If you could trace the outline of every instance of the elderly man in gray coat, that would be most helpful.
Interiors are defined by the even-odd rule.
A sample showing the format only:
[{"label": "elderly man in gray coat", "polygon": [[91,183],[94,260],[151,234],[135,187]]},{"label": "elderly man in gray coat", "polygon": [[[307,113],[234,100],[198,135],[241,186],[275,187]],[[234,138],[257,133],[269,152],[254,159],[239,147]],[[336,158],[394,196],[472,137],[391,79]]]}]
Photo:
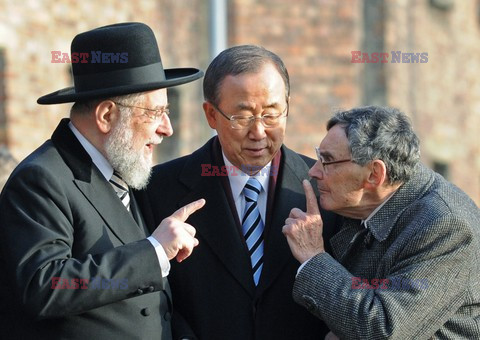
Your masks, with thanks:
[{"label": "elderly man in gray coat", "polygon": [[332,331],[327,337],[349,339],[480,339],[480,210],[465,193],[420,163],[419,141],[405,115],[396,109],[371,106],[338,113],[327,122],[328,133],[317,149],[318,161],[308,173],[317,180],[321,207],[344,216],[343,224],[331,239],[332,254],[325,253],[322,235],[322,222],[313,190],[308,180],[303,182],[307,198],[307,212],[293,208],[283,229],[293,254],[302,264],[298,272],[293,291],[294,299],[327,324]]}]

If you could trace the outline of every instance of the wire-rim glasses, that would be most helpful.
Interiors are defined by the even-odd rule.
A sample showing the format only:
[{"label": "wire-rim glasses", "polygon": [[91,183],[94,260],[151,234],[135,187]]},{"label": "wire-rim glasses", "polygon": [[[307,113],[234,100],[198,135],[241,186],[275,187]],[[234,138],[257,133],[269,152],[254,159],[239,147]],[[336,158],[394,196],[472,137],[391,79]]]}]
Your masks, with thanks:
[{"label": "wire-rim glasses", "polygon": [[146,113],[147,116],[153,120],[160,119],[164,114],[168,116],[170,114],[170,110],[166,107],[164,107],[160,109],[153,109],[136,106],[131,105],[127,105],[117,102],[113,101],[115,104],[121,106],[131,108],[135,108],[147,111],[152,113]]},{"label": "wire-rim glasses", "polygon": [[230,116],[230,117],[215,105],[213,103],[212,105],[224,118],[230,121],[231,128],[236,129],[245,129],[251,127],[256,120],[260,120],[265,128],[273,128],[279,125],[281,119],[288,116],[289,103],[288,105],[288,101],[285,109],[280,113],[273,113],[265,114],[259,117],[256,117],[252,115],[247,116],[245,115],[234,115]]}]

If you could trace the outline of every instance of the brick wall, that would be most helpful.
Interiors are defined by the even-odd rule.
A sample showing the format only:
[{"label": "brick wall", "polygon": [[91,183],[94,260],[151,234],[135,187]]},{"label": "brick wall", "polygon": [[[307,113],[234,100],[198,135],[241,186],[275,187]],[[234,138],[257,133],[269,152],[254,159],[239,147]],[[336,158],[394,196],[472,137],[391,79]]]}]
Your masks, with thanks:
[{"label": "brick wall", "polygon": [[[454,6],[445,10],[431,5],[435,0],[343,0],[228,0],[228,45],[259,44],[275,52],[283,58],[291,76],[291,105],[286,144],[292,148],[313,157],[313,148],[325,136],[325,122],[334,110],[375,103],[396,106],[411,116],[414,126],[422,141],[422,158],[430,166],[448,167],[448,178],[480,203],[480,142],[477,131],[480,124],[480,90],[478,49],[480,24],[478,1],[450,1]],[[4,52],[6,65],[4,78],[6,100],[0,122],[6,120],[7,125],[0,128],[0,144],[6,142],[16,159],[21,159],[50,136],[59,119],[68,114],[69,105],[38,106],[35,101],[39,96],[70,85],[69,64],[51,64],[50,50],[68,51],[74,34],[102,25],[123,21],[141,21],[150,25],[156,33],[165,67],[191,66],[206,69],[210,59],[208,52],[208,1],[186,0],[92,1],[45,0],[29,1],[0,0],[0,47]],[[205,120],[201,106],[202,100],[201,81],[176,87],[179,102],[174,122],[175,136],[166,140],[158,149],[157,161],[161,161],[191,152],[204,143],[212,134]],[[389,53],[393,50],[428,53],[428,62],[420,64],[351,64],[351,50]]]},{"label": "brick wall", "polygon": [[[57,1],[49,0],[27,1],[0,0],[0,47],[5,50],[6,68],[4,78],[6,90],[5,118],[7,126],[6,133],[0,135],[0,143],[6,143],[16,159],[22,159],[49,137],[60,119],[67,116],[71,104],[51,105],[46,106],[36,104],[36,99],[43,95],[71,85],[70,64],[51,64],[51,50],[57,50],[70,53],[70,42],[76,34],[97,27],[123,21],[141,21],[151,26],[157,37],[164,67],[198,67],[207,63],[206,48],[207,27],[205,21],[207,10],[205,2],[184,0],[174,1],[167,0],[117,1],[112,0],[96,1]],[[179,121],[180,128],[192,120],[191,115],[198,112],[201,101],[201,81],[178,87],[180,95],[179,112],[172,113],[182,115]],[[175,141],[176,147],[170,149],[180,151],[200,135],[205,132],[205,128],[199,129],[193,124],[191,129],[182,129],[183,135]]]},{"label": "brick wall", "polygon": [[247,44],[257,44],[276,52],[284,61],[291,77],[291,93],[290,112],[286,137],[286,144],[300,152],[314,156],[313,146],[317,146],[325,134],[325,122],[333,110],[351,107],[359,103],[361,92],[358,86],[360,68],[353,67],[350,61],[350,51],[356,48],[360,42],[361,18],[361,2],[354,0],[341,1],[325,0],[296,0],[260,1],[232,0],[230,8],[230,45]]},{"label": "brick wall", "polygon": [[[371,104],[396,106],[410,116],[415,129],[422,140],[421,148],[423,161],[432,168],[436,164],[448,167],[448,178],[469,194],[478,204],[480,200],[480,141],[478,131],[480,124],[480,81],[478,77],[480,62],[477,57],[480,47],[478,1],[452,1],[453,7],[445,11],[430,4],[436,1],[392,0],[346,1],[320,0],[274,1],[232,0],[229,13],[229,39],[231,45],[254,43],[273,50],[283,58],[291,77],[291,107],[286,142],[290,147],[313,157],[312,145],[317,145],[325,133],[325,121],[335,109]],[[390,54],[388,64],[351,64],[351,51],[386,52]],[[415,64],[391,64],[391,50],[407,52],[428,52],[428,62]]]},{"label": "brick wall", "polygon": [[428,62],[416,64],[396,64],[390,63],[386,65],[387,90],[387,104],[400,108],[411,116],[415,128],[421,140],[422,159],[432,168],[436,164],[448,165],[448,178],[480,204],[480,139],[478,131],[480,124],[480,81],[478,75],[480,68],[480,59],[476,57],[480,52],[480,27],[478,1],[452,1],[453,7],[448,10],[443,10],[431,5],[431,1],[386,1],[387,5],[386,18],[385,44],[387,51],[428,52]]}]

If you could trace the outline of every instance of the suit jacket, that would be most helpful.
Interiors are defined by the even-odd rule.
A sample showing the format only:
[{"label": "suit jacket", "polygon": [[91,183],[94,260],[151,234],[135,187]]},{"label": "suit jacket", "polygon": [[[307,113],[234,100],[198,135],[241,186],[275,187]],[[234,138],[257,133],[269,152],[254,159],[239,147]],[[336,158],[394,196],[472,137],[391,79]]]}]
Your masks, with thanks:
[{"label": "suit jacket", "polygon": [[[91,159],[68,127],[67,118],[60,123],[51,138],[22,162],[12,174],[0,197],[0,261],[1,339],[171,339],[169,286],[167,280],[162,278],[161,271],[154,248],[146,238],[145,224],[134,201],[132,207],[137,223],[118,198],[113,189],[93,163]],[[86,286],[79,283],[81,279],[90,281]]]},{"label": "suit jacket", "polygon": [[[290,210],[294,207],[305,209],[305,199],[301,181],[308,177],[309,167],[314,161],[293,152],[284,146],[277,176],[270,179],[265,228],[264,263],[259,285],[255,288],[249,256],[228,182],[228,177],[220,173],[216,176],[202,176],[205,164],[220,167],[224,165],[218,140],[216,136],[191,155],[155,167],[153,177],[148,187],[148,199],[151,204],[155,227],[165,215],[196,199],[205,198],[207,203],[202,209],[191,215],[187,222],[196,227],[199,244],[188,259],[178,265],[173,260],[169,278],[172,288],[174,311],[173,329],[174,337],[193,336],[203,340],[225,339],[238,340],[258,339],[264,340],[319,339],[328,331],[323,323],[295,304],[291,295],[294,280],[299,264],[292,256],[282,229]],[[326,215],[326,224],[330,225],[330,215]]]},{"label": "suit jacket", "polygon": [[[460,190],[426,167],[419,165],[415,174],[408,182],[404,183],[368,223],[369,230],[365,233],[359,225],[348,219],[340,232],[331,238],[331,244],[334,256],[324,253],[318,255],[309,261],[298,275],[294,288],[294,299],[320,318],[342,339],[480,339],[480,211],[473,201]],[[382,285],[380,281],[386,279],[389,283]],[[358,237],[358,233],[366,235]]]}]

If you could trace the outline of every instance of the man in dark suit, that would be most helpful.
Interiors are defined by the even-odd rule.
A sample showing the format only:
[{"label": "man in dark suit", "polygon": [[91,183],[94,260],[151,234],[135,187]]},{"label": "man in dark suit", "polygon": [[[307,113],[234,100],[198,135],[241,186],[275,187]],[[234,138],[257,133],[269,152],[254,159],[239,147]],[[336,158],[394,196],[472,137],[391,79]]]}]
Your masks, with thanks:
[{"label": "man in dark suit", "polygon": [[343,228],[329,240],[333,255],[325,253],[322,235],[322,220],[319,214],[316,198],[309,182],[304,182],[307,198],[307,211],[292,209],[284,229],[294,256],[302,263],[293,291],[295,300],[326,323],[333,332],[328,336],[346,339],[480,339],[480,210],[465,193],[420,163],[419,140],[413,131],[407,116],[395,109],[371,106],[338,113],[327,122],[328,133],[317,150],[319,160],[309,172],[317,181],[321,207],[344,216]]},{"label": "man in dark suit", "polygon": [[150,204],[155,223],[161,220],[162,215],[171,213],[188,201],[205,197],[207,205],[187,221],[196,227],[199,244],[193,256],[179,266],[173,263],[169,278],[174,301],[174,318],[172,322],[174,338],[182,338],[209,340],[219,339],[244,340],[318,339],[328,331],[323,323],[295,304],[290,295],[298,263],[291,255],[281,229],[291,207],[305,206],[302,183],[313,160],[292,151],[283,145],[289,106],[289,76],[281,59],[272,52],[258,46],[236,46],[223,51],[210,63],[204,79],[204,110],[209,126],[219,134],[192,154],[155,167],[151,183],[148,187],[145,208]]},{"label": "man in dark suit", "polygon": [[[72,43],[72,56],[87,55],[86,63],[72,63],[75,87],[61,90],[39,98],[38,104],[74,102],[69,119],[62,120],[50,139],[30,155],[14,171],[0,196],[0,263],[1,339],[171,339],[171,299],[168,282],[169,260],[176,257],[179,262],[189,256],[197,243],[194,228],[183,221],[205,203],[201,200],[190,204],[163,220],[150,237],[141,214],[129,188],[140,189],[146,185],[151,171],[153,146],[173,133],[168,116],[166,87],[187,83],[201,77],[203,72],[195,69],[163,69],[153,30],[141,23],[126,23],[102,27],[77,35]],[[101,53],[106,57],[94,61],[93,53]]]}]

